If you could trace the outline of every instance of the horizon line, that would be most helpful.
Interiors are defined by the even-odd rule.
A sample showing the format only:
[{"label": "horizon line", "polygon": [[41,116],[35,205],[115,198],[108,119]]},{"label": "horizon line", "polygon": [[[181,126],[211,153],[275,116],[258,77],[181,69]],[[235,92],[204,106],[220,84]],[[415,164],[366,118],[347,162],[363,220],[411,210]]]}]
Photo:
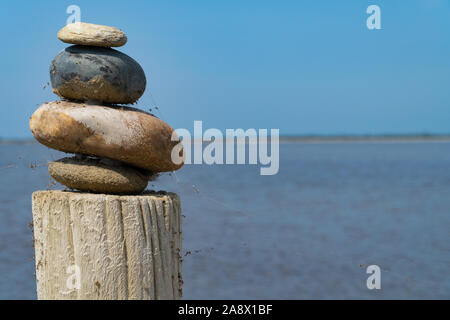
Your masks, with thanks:
[{"label": "horizon line", "polygon": [[[391,134],[393,133],[375,134],[368,133],[366,134],[286,134],[278,136],[281,142],[304,142],[337,141],[335,142],[344,141],[374,141],[378,140],[385,141],[450,141],[450,134],[420,133],[422,134],[413,133]],[[39,143],[34,137],[25,138],[6,138],[0,137],[0,145],[13,144],[30,144]],[[196,141],[199,137],[195,137],[191,138]]]}]

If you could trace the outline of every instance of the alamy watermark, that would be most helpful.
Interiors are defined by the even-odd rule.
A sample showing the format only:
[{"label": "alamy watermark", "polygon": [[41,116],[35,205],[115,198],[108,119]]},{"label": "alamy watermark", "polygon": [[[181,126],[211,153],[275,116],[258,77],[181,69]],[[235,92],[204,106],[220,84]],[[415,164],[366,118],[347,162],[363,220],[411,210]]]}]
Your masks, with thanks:
[{"label": "alamy watermark", "polygon": [[372,274],[367,278],[366,285],[369,290],[377,289],[381,289],[381,268],[377,265],[369,265],[366,270],[366,274]]},{"label": "alamy watermark", "polygon": [[367,7],[366,12],[366,13],[371,15],[366,19],[366,25],[369,30],[372,30],[377,29],[377,30],[381,29],[381,10],[379,6],[377,5],[371,5]]},{"label": "alamy watermark", "polygon": [[66,274],[70,275],[66,278],[66,288],[69,290],[62,293],[64,294],[69,294],[81,288],[81,271],[78,265],[71,265],[66,268]]},{"label": "alamy watermark", "polygon": [[267,129],[261,129],[257,130],[251,128],[244,131],[243,129],[226,129],[224,134],[218,129],[212,128],[208,129],[203,132],[203,125],[202,121],[194,121],[194,131],[192,136],[189,130],[181,128],[175,130],[172,136],[172,141],[181,141],[171,150],[172,163],[179,164],[183,162],[186,164],[206,164],[210,165],[215,164],[220,165],[225,164],[229,165],[236,164],[262,165],[260,172],[261,175],[274,175],[278,173],[279,169],[279,129],[270,129],[270,136]]},{"label": "alamy watermark", "polygon": [[71,15],[67,18],[66,23],[66,25],[78,22],[81,22],[81,10],[79,6],[75,5],[69,5],[66,10],[66,13]]}]

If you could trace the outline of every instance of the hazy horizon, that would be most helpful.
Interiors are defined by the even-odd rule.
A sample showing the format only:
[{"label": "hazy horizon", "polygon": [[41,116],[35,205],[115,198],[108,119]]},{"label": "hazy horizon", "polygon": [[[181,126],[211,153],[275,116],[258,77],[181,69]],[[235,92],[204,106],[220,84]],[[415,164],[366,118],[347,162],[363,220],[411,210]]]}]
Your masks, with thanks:
[{"label": "hazy horizon", "polygon": [[[311,134],[293,134],[279,135],[280,140],[306,140],[310,139],[325,140],[371,140],[375,139],[392,140],[400,139],[411,140],[415,139],[428,140],[434,140],[442,138],[448,140],[446,139],[450,139],[450,133],[437,134],[429,133],[409,133],[399,134],[382,133],[378,134]],[[12,137],[10,138],[0,137],[0,143],[5,142],[19,142],[17,143],[26,142],[26,143],[31,142],[39,143],[33,136],[27,137],[18,138]],[[209,142],[205,142],[206,145]]]}]

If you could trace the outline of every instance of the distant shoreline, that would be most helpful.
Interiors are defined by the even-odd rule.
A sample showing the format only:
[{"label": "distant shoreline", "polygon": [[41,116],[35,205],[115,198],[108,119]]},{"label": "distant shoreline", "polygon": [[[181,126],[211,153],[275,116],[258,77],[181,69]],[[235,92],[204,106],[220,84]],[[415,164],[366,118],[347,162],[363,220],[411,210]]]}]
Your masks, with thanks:
[{"label": "distant shoreline", "polygon": [[287,143],[351,143],[384,142],[397,143],[414,142],[450,142],[450,135],[337,135],[333,136],[319,135],[312,135],[308,136],[284,136],[280,137],[280,142]]},{"label": "distant shoreline", "polygon": [[[280,136],[279,141],[282,143],[352,143],[383,142],[395,143],[416,142],[450,142],[450,135],[428,135],[426,134],[422,135],[407,134],[403,135],[316,135]],[[19,139],[0,139],[0,145],[28,145],[39,144],[34,138]]]},{"label": "distant shoreline", "polygon": [[0,139],[0,146],[3,145],[30,145],[39,143],[34,139],[30,138],[28,139]]}]

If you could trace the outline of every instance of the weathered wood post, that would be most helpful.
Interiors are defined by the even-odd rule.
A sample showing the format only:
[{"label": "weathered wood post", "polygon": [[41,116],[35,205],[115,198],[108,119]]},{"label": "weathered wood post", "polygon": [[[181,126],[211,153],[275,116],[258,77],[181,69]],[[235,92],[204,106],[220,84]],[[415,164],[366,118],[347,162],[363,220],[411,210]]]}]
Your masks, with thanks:
[{"label": "weathered wood post", "polygon": [[182,294],[181,248],[182,244],[181,211],[179,198],[175,193],[149,192],[136,196],[126,196],[58,191],[38,191],[33,193],[32,199],[38,299],[180,299]]}]

